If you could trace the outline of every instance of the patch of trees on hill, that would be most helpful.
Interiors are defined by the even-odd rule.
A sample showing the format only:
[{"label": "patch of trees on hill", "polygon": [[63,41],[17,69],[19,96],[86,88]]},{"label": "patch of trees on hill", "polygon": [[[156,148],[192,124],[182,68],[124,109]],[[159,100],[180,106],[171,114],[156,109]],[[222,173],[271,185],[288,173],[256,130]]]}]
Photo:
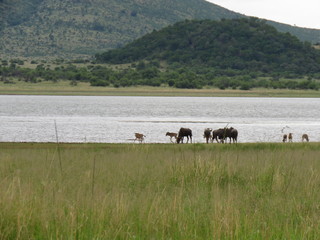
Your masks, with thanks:
[{"label": "patch of trees on hill", "polygon": [[231,71],[235,71],[241,75],[255,72],[258,76],[273,75],[284,76],[292,74],[302,76],[320,72],[320,52],[316,50],[308,43],[302,43],[295,37],[287,33],[280,33],[275,28],[256,18],[239,19],[216,21],[207,20],[195,21],[184,21],[163,29],[159,31],[155,31],[129,44],[122,48],[95,55],[98,62],[102,62],[115,64],[136,62],[137,61],[163,61],[170,66],[174,65],[191,68],[195,72],[206,72],[214,70],[223,75],[228,75]]}]

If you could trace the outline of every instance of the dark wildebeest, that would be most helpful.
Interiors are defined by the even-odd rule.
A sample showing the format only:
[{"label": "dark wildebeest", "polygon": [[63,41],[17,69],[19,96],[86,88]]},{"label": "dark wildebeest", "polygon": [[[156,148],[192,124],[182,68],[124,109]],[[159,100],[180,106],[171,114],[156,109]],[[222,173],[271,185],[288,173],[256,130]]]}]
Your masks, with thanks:
[{"label": "dark wildebeest", "polygon": [[302,137],[302,143],[305,139],[308,143],[309,141],[309,139],[308,134],[303,134]]},{"label": "dark wildebeest", "polygon": [[231,143],[231,138],[233,142],[233,143],[237,143],[238,132],[236,128],[235,130],[232,126],[231,128],[227,128],[226,131],[226,137],[229,137],[229,143]]},{"label": "dark wildebeest", "polygon": [[190,141],[192,144],[192,133],[191,129],[187,128],[180,128],[177,139],[177,143],[179,144],[180,142],[183,143],[183,138],[186,137],[187,137],[187,144],[189,140],[189,136],[190,137]]},{"label": "dark wildebeest", "polygon": [[284,134],[283,137],[282,142],[284,142],[284,144],[287,140],[287,134]]},{"label": "dark wildebeest", "polygon": [[222,128],[212,131],[212,140],[216,139],[215,140],[219,143],[218,139],[219,137],[220,143],[224,143],[226,138],[229,138],[229,143],[231,143],[231,138],[233,141],[233,143],[237,143],[238,131],[232,127],[230,128]]},{"label": "dark wildebeest", "polygon": [[223,128],[218,128],[220,129],[213,130],[212,133],[212,141],[216,140],[217,142],[218,143],[219,143],[218,138],[222,144],[223,141],[225,132]]},{"label": "dark wildebeest", "polygon": [[209,143],[209,139],[213,136],[211,135],[212,129],[210,128],[206,128],[204,131],[204,137],[206,140],[207,145]]},{"label": "dark wildebeest", "polygon": [[137,139],[141,144],[142,142],[146,136],[140,133],[135,133],[135,138],[134,143]]},{"label": "dark wildebeest", "polygon": [[293,136],[292,132],[291,134],[290,132],[288,136],[288,141],[291,142],[292,142]]},{"label": "dark wildebeest", "polygon": [[219,143],[218,139],[219,139],[221,144],[222,143],[224,142],[226,132],[224,128],[220,128],[220,129],[213,130],[212,133],[212,141],[214,141],[214,138],[217,142],[218,143]]},{"label": "dark wildebeest", "polygon": [[169,132],[168,133],[167,131],[166,136],[170,136],[170,140],[173,144],[172,138],[175,137],[173,138],[177,139],[177,133]]}]

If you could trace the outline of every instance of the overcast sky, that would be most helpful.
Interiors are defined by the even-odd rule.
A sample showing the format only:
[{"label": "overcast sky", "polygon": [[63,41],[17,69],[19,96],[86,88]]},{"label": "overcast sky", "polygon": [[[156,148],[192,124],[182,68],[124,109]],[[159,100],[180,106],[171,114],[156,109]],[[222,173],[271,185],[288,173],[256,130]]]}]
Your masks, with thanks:
[{"label": "overcast sky", "polygon": [[206,0],[220,6],[236,12],[244,14],[248,16],[252,16],[284,23],[301,27],[313,28],[320,29],[320,0]]}]

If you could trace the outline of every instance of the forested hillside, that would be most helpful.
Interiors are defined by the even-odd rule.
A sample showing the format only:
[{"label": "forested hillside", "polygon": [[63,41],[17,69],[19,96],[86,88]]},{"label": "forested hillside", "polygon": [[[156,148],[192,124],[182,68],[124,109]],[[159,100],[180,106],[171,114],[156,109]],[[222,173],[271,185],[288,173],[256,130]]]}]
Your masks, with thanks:
[{"label": "forested hillside", "polygon": [[232,12],[202,0],[127,0],[123,1],[113,0],[94,0],[90,1],[86,0],[33,0],[26,3],[21,0],[1,0],[4,1],[1,14],[6,23],[0,35],[0,45],[2,50],[1,55],[28,56],[55,56],[64,58],[88,55],[92,55],[99,52],[118,47],[146,34],[154,29],[159,29],[172,23],[186,19],[201,18],[212,18],[216,19],[234,17],[239,16]]},{"label": "forested hillside", "polygon": [[300,42],[296,37],[286,33],[280,33],[275,28],[256,18],[248,18],[246,19],[239,19],[216,21],[209,20],[191,21],[180,22],[161,30],[152,32],[120,49],[111,50],[105,53],[96,55],[98,61],[115,64],[130,63],[140,61],[153,61],[164,62],[169,65],[181,66],[198,69],[212,68],[221,72],[226,72],[230,70],[241,72],[253,72],[261,74],[279,74],[281,75],[290,73],[302,76],[307,74],[320,73],[320,52],[316,50],[309,44]]},{"label": "forested hillside", "polygon": [[59,60],[54,61],[54,67],[44,62],[33,61],[34,68],[23,68],[24,62],[20,60],[0,61],[0,81],[9,84],[13,84],[19,81],[35,83],[46,81],[56,82],[67,79],[73,86],[80,82],[89,82],[93,86],[101,86],[124,87],[141,85],[183,88],[192,88],[217,87],[221,89],[229,88],[247,90],[258,87],[267,88],[310,89],[318,90],[320,86],[320,51],[312,47],[310,43],[304,43],[288,33],[281,33],[271,26],[258,19],[250,18],[217,21],[209,20],[190,20],[177,23],[161,30],[152,32],[122,48],[112,50],[96,56],[96,61],[90,61],[78,60],[74,62]]},{"label": "forested hillside", "polygon": [[[89,57],[96,53],[120,47],[146,34],[185,19],[208,19],[217,20],[244,17],[238,14],[203,0],[117,0],[45,0],[0,0],[0,57],[4,58],[13,57],[41,57],[70,58]],[[320,30],[306,29],[270,22],[283,32],[293,32],[302,41],[320,42]]]}]

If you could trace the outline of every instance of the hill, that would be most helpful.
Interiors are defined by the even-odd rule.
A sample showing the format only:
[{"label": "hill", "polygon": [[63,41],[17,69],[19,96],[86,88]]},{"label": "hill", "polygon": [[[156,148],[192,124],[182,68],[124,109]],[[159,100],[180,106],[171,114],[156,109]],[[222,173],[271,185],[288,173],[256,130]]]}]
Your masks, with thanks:
[{"label": "hill", "polygon": [[[31,0],[27,1],[17,0],[0,0],[0,46],[1,50],[0,57],[56,57],[68,58],[87,57],[99,52],[120,47],[146,34],[177,22],[187,19],[210,19],[214,20],[244,17],[243,16],[203,0],[125,0],[121,1],[113,0],[68,0],[64,1],[58,0]],[[270,22],[283,32],[293,32],[302,41],[320,42],[320,30],[307,29],[294,27],[278,23]]]},{"label": "hill", "polygon": [[217,21],[209,20],[187,20],[148,34],[128,44],[124,47],[96,55],[96,61],[87,61],[83,60],[67,61],[60,59],[53,61],[53,66],[42,60],[40,64],[36,61],[32,61],[25,68],[22,59],[4,60],[0,62],[0,81],[4,84],[11,84],[26,82],[34,84],[51,81],[56,83],[62,80],[70,80],[70,85],[75,86],[80,82],[90,82],[90,86],[109,86],[116,87],[141,86],[157,86],[183,88],[208,88],[217,87],[221,89],[228,88],[246,90],[254,88],[307,89],[320,90],[320,51],[312,47],[310,43],[304,43],[288,33],[280,33],[275,28],[256,18],[243,18]]},{"label": "hill", "polygon": [[275,28],[256,18],[237,19],[217,21],[209,20],[196,20],[180,22],[161,30],[152,32],[120,49],[111,50],[102,54],[97,54],[96,57],[99,62],[104,62],[114,64],[130,63],[140,61],[151,61],[166,62],[169,66],[173,64],[197,69],[202,68],[213,68],[217,70],[223,71],[233,70],[241,72],[257,72],[269,74],[280,73],[293,73],[301,76],[320,72],[320,52],[316,50],[309,44],[300,42],[296,37],[286,33],[280,33]]}]

